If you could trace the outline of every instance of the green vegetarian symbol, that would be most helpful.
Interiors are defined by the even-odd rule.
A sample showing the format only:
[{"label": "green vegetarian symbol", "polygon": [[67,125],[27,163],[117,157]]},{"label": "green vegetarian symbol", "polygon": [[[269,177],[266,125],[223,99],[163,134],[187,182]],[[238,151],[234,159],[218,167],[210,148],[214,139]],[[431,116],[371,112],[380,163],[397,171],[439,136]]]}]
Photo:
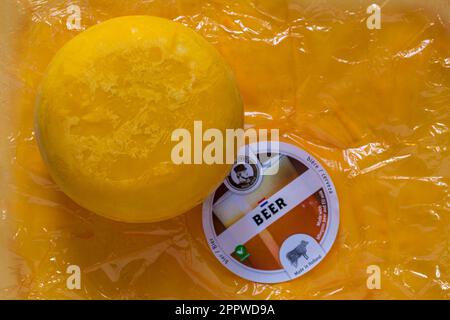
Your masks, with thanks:
[{"label": "green vegetarian symbol", "polygon": [[241,262],[248,258],[250,255],[245,247],[246,246],[241,245],[237,245],[235,249],[235,253],[239,258]]}]

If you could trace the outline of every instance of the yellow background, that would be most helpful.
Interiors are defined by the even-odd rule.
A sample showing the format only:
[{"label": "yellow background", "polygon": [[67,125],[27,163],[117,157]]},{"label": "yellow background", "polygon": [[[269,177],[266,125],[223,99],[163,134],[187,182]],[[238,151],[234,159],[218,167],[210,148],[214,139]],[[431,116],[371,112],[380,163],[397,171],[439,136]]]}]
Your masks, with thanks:
[{"label": "yellow background", "polygon": [[[301,1],[297,0],[231,1],[158,0],[152,1],[80,1],[11,0],[3,2],[11,11],[2,10],[1,79],[1,193],[0,204],[1,258],[0,296],[11,298],[231,298],[291,299],[338,298],[374,299],[379,298],[449,299],[449,201],[450,51],[448,9],[442,2],[436,2],[440,11],[424,5],[428,0],[402,7],[387,0],[382,8],[382,28],[370,31],[366,26],[368,1]],[[47,65],[56,51],[81,30],[66,30],[68,4],[80,5],[82,29],[116,16],[138,14],[156,15],[178,21],[196,30],[218,48],[235,73],[245,105],[247,127],[280,128],[284,140],[302,147],[319,159],[332,176],[340,199],[341,223],[337,240],[326,259],[312,271],[295,281],[273,285],[252,283],[236,277],[221,265],[209,251],[202,232],[200,207],[177,218],[156,224],[123,224],[107,220],[85,211],[67,198],[51,180],[38,152],[33,129],[33,113],[36,90]],[[82,290],[68,290],[66,268],[72,264],[80,265],[82,272]],[[368,265],[379,265],[382,271],[380,290],[369,290],[366,285]]]}]

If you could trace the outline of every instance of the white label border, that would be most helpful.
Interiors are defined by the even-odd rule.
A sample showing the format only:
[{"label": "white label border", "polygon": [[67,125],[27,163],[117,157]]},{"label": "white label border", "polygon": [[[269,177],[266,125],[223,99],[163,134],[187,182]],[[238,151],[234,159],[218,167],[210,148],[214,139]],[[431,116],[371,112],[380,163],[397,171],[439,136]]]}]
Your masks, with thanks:
[{"label": "white label border", "polygon": [[[282,269],[278,270],[262,270],[249,267],[239,262],[223,250],[218,240],[218,237],[214,229],[212,211],[215,191],[203,202],[202,217],[203,227],[208,244],[213,253],[220,262],[230,271],[243,278],[251,281],[263,283],[280,283],[292,280],[286,271]],[[323,190],[327,201],[328,211],[328,223],[320,244],[326,255],[331,248],[336,238],[339,226],[339,202],[336,189],[329,175],[320,163],[312,156],[300,148],[284,142],[279,142],[279,153],[290,157],[299,161],[318,175],[323,185]],[[267,142],[255,143],[249,145],[250,149],[257,151],[259,153],[270,152],[267,149]]]}]

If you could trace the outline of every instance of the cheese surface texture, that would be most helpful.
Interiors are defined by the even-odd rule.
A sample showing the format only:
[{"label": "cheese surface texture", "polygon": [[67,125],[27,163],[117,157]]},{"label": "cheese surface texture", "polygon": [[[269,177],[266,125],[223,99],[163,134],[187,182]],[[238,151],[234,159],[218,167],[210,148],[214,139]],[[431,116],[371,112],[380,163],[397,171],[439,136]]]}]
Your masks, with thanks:
[{"label": "cheese surface texture", "polygon": [[192,135],[194,121],[202,121],[204,130],[214,128],[223,131],[242,127],[243,117],[242,103],[231,71],[225,64],[214,47],[192,30],[178,23],[156,17],[142,16],[131,16],[113,19],[92,27],[71,40],[58,52],[48,68],[38,95],[37,116],[37,134],[43,157],[53,178],[65,193],[81,206],[112,219],[129,222],[148,222],[169,218],[186,211],[199,204],[223,179],[229,167],[225,165],[201,165],[177,164],[172,161],[172,132],[182,128],[188,129]]},{"label": "cheese surface texture", "polygon": [[[450,299],[450,272],[449,236],[450,232],[450,46],[448,1],[386,1],[381,10],[381,29],[367,29],[367,8],[374,1],[240,0],[70,1],[79,5],[81,20],[77,26],[76,10],[68,10],[68,0],[16,0],[21,23],[9,31],[14,39],[10,54],[0,50],[2,83],[0,95],[7,89],[11,102],[2,105],[0,147],[0,226],[11,264],[5,269],[12,279],[0,283],[0,295],[34,299],[254,299]],[[73,48],[72,64],[56,58],[65,69],[64,84],[45,73],[57,51],[89,27],[122,15],[149,15],[163,17],[185,25],[199,34],[218,50],[235,75],[245,112],[245,127],[279,129],[282,140],[303,149],[319,161],[330,175],[339,198],[340,222],[336,240],[328,254],[317,267],[295,280],[278,284],[263,284],[244,280],[226,269],[212,254],[203,231],[201,207],[197,206],[186,213],[168,220],[152,223],[121,223],[92,213],[69,198],[55,183],[39,151],[34,123],[35,101],[42,81],[61,103],[53,116],[61,122],[51,124],[62,134],[51,143],[64,155],[90,165],[71,164],[79,171],[80,179],[92,178],[94,184],[107,173],[115,181],[135,180],[131,185],[139,187],[138,177],[159,174],[164,177],[158,151],[148,160],[154,165],[142,164],[143,155],[136,152],[133,166],[124,170],[122,160],[132,154],[116,155],[117,162],[108,162],[106,144],[119,151],[118,141],[128,141],[127,153],[147,139],[156,139],[159,131],[141,132],[138,136],[102,136],[115,122],[114,113],[131,108],[123,117],[130,120],[139,111],[132,106],[156,105],[157,93],[130,88],[110,106],[105,105],[111,95],[94,95],[96,102],[91,109],[73,109],[85,101],[84,93],[97,86],[97,92],[112,92],[114,81],[125,82],[133,75],[146,82],[154,74],[145,75],[134,69],[143,66],[136,49],[126,54],[135,61],[132,66],[119,61],[120,54],[107,60],[95,59],[101,52],[88,46]],[[165,205],[176,205],[181,197],[189,197],[205,185],[196,172],[190,189],[180,193],[182,180],[173,183],[171,193],[177,196]],[[81,290],[67,288],[68,267],[79,266]],[[117,44],[115,52],[121,52],[121,41],[132,43],[133,32],[108,34],[104,37]],[[181,115],[182,107],[156,115],[159,125],[166,129],[165,117]],[[154,64],[165,53],[154,49],[146,53],[145,63]],[[160,85],[176,85],[180,93],[192,79],[172,80]],[[76,139],[84,142],[76,146],[81,150],[96,149],[97,163],[89,152],[81,153],[73,149]],[[119,79],[111,78],[106,71],[122,68]],[[201,116],[225,118],[220,112],[204,112]],[[439,2],[448,6],[434,12],[429,6]],[[144,195],[162,200],[163,190]],[[92,203],[96,203],[90,194],[72,185]],[[70,88],[79,88],[70,98],[62,95]],[[88,75],[80,74],[82,61],[92,67],[83,69]],[[137,128],[144,115],[128,125]],[[118,103],[120,99],[138,101],[138,104]],[[145,37],[144,28],[133,35]],[[256,247],[263,247],[263,242],[255,238]],[[180,76],[175,67],[170,76]],[[0,250],[0,265],[6,260]],[[63,118],[62,110],[73,110]],[[2,180],[4,173],[10,174],[8,180]],[[174,101],[183,96],[172,94]],[[203,51],[193,54],[200,59]],[[89,136],[97,136],[98,144]]]}]

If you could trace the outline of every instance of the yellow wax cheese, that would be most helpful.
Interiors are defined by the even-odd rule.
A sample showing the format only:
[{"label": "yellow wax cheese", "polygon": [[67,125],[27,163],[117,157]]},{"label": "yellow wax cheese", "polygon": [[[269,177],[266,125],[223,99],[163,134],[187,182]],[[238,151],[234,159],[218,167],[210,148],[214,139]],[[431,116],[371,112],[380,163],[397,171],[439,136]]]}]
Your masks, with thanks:
[{"label": "yellow wax cheese", "polygon": [[36,124],[41,152],[53,179],[66,194],[81,206],[111,219],[129,222],[148,222],[166,219],[182,213],[200,203],[226,176],[230,166],[219,164],[176,164],[170,156],[176,143],[171,136],[176,129],[187,128],[193,138],[194,121],[202,120],[203,130],[214,127],[224,133],[226,129],[240,128],[243,124],[243,106],[232,74],[217,51],[205,40],[190,29],[178,23],[161,18],[146,16],[129,16],[112,19],[90,28],[69,41],[54,57],[47,70],[38,95]]}]

